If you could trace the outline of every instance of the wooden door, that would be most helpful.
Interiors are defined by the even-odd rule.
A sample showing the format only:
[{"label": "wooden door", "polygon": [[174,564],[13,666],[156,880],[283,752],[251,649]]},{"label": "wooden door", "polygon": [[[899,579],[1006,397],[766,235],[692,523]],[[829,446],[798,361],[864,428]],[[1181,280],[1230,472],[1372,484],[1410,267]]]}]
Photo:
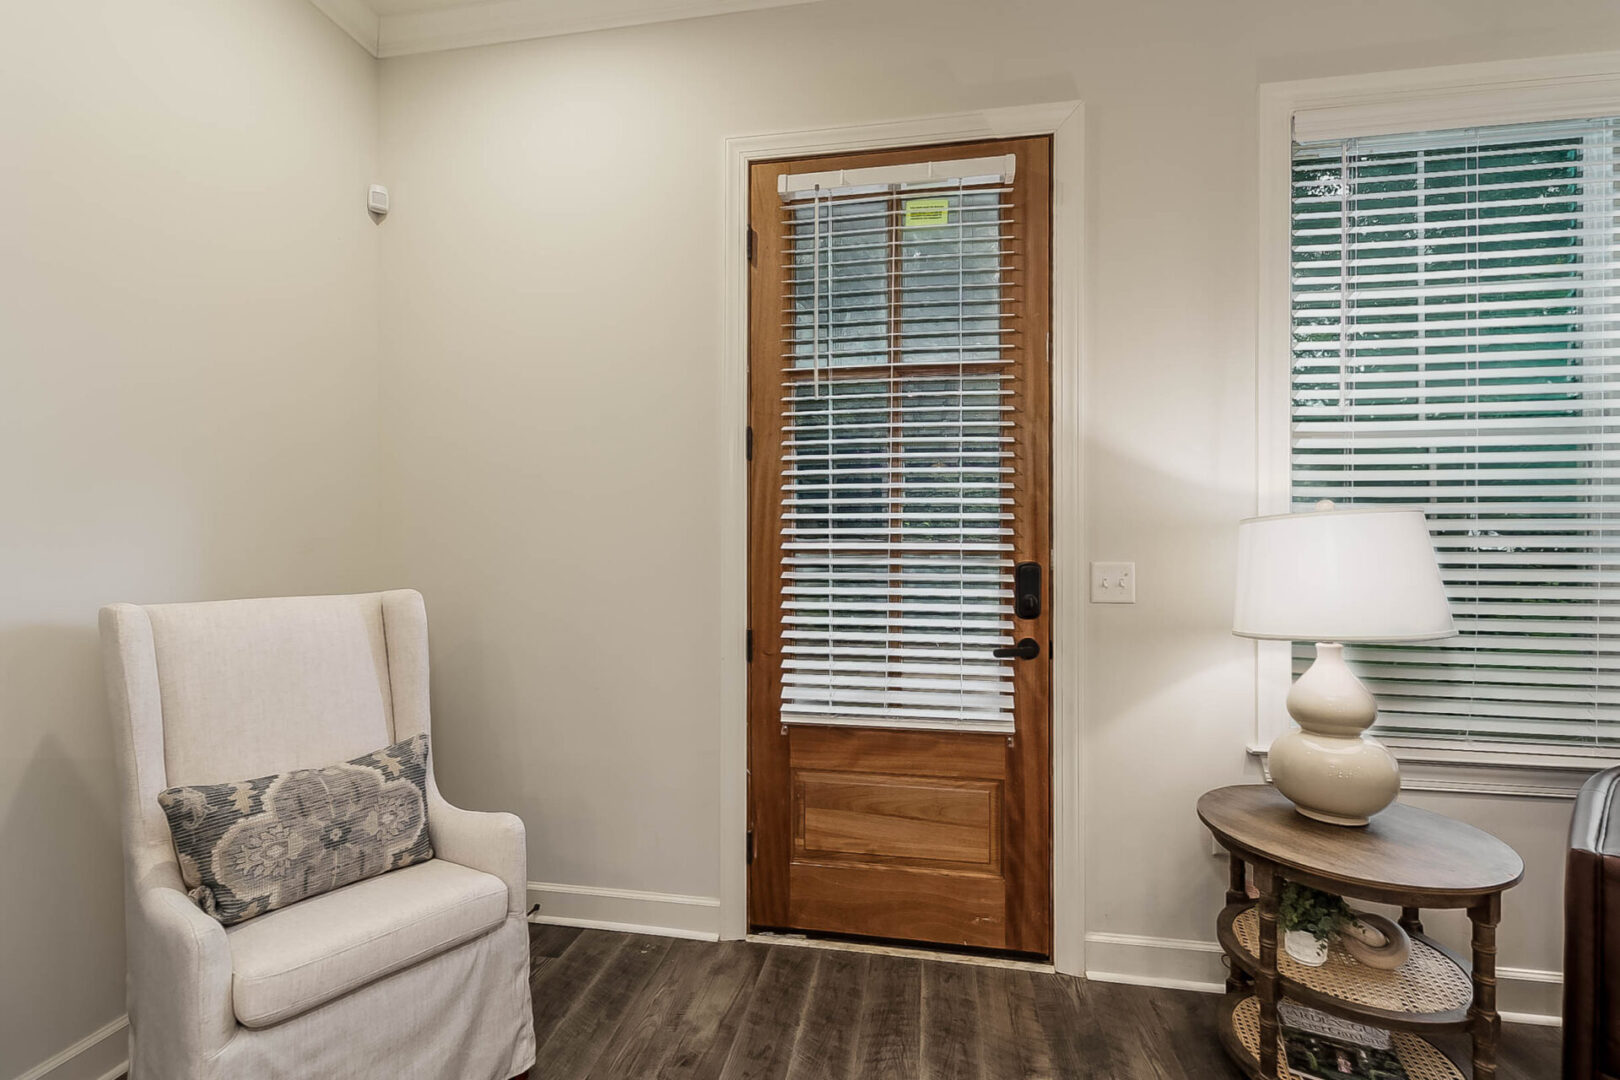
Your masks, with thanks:
[{"label": "wooden door", "polygon": [[1051,954],[1050,661],[1050,140],[1030,138],[754,164],[751,175],[750,417],[750,923],[755,926]]}]

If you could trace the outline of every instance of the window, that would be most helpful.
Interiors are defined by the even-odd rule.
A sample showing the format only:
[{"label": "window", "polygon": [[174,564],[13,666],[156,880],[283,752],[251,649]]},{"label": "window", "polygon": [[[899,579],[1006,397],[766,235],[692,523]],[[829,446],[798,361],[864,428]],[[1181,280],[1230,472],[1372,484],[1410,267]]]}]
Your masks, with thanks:
[{"label": "window", "polygon": [[892,177],[786,176],[782,196],[790,254],[785,285],[788,296],[784,462],[781,716],[789,722],[880,722],[885,726],[944,726],[1012,731],[1012,665],[990,651],[1012,643],[1011,412],[1005,294],[1010,284],[1011,158],[943,163],[927,171],[942,174],[903,183],[904,165]]},{"label": "window", "polygon": [[[1459,632],[1453,639],[1422,644],[1353,646],[1346,653],[1380,701],[1380,733],[1451,741],[1593,748],[1620,745],[1620,634],[1620,380],[1620,239],[1617,235],[1616,119],[1598,118],[1313,139],[1293,142],[1290,196],[1291,331],[1289,497],[1295,511],[1327,498],[1340,505],[1406,505],[1425,509]],[[1310,663],[1310,642],[1292,651],[1295,674]]]},{"label": "window", "polygon": [[[1037,470],[1036,434],[1045,377],[1031,381],[1031,365],[1044,362],[1045,336],[1030,325],[1045,309],[1028,304],[1027,204],[1045,174],[1013,154],[958,156],[914,151],[915,160],[865,166],[859,157],[775,166],[768,203],[758,210],[761,235],[753,374],[757,531],[753,622],[765,655],[759,671],[779,672],[779,686],[760,707],[784,723],[1011,734],[1017,729],[1019,663],[1005,652],[1017,641],[1013,594],[1015,562],[1035,557],[1044,536],[1044,459]],[[1021,143],[976,146],[1019,150]]]}]

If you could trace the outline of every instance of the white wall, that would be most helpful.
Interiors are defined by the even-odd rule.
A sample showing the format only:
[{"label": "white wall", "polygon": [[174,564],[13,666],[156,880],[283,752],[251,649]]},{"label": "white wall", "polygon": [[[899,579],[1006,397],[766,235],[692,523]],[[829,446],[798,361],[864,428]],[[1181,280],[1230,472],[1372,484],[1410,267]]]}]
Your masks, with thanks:
[{"label": "white wall", "polygon": [[[388,533],[396,538],[399,576],[424,589],[432,615],[440,773],[453,798],[521,811],[528,823],[535,880],[713,897],[717,886],[717,432],[721,246],[724,137],[1075,98],[1086,101],[1091,294],[1086,461],[1087,558],[1136,560],[1139,603],[1087,611],[1088,908],[1095,969],[1212,979],[1210,953],[1139,942],[1209,941],[1225,875],[1192,813],[1199,792],[1252,775],[1243,751],[1254,730],[1252,646],[1228,634],[1233,523],[1255,509],[1256,87],[1261,81],[1620,47],[1620,10],[1609,0],[1366,0],[1336,4],[1281,0],[1021,0],[832,0],[813,6],[384,61],[381,156],[396,208],[382,232]],[[1527,854],[1532,878],[1508,900],[1502,963],[1539,971],[1559,968],[1559,869],[1568,803],[1414,798],[1496,829]]]},{"label": "white wall", "polygon": [[[376,62],[303,0],[89,0],[0,4],[0,603],[0,1078],[20,1075],[124,1014],[121,873],[111,751],[96,640],[96,609],[104,603],[346,590],[374,586],[378,532],[377,240],[363,203],[376,161]],[[96,1076],[123,1059],[121,1029],[52,1077]]]}]

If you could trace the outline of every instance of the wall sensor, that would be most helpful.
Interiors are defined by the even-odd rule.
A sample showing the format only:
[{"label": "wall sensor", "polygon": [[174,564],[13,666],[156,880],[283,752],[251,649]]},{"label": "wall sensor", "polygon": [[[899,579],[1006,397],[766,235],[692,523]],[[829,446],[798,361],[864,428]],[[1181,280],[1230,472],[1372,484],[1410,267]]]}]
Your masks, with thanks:
[{"label": "wall sensor", "polygon": [[387,216],[390,206],[390,197],[387,187],[380,185],[371,185],[368,191],[367,204],[369,212],[382,216]]}]

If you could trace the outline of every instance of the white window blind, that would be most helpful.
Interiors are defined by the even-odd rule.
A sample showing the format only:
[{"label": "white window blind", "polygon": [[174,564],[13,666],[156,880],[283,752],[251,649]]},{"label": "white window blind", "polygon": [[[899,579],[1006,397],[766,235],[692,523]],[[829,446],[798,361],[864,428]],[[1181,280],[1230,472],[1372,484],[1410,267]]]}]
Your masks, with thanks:
[{"label": "white window blind", "polygon": [[[1346,505],[1398,504],[1425,508],[1459,632],[1441,643],[1352,647],[1351,660],[1380,700],[1380,731],[1445,739],[1611,747],[1620,741],[1620,674],[1613,621],[1620,598],[1620,337],[1615,149],[1618,120],[1584,120],[1295,143],[1292,175],[1292,496],[1297,510],[1325,498]],[[1309,643],[1295,647],[1295,672],[1309,664]]]},{"label": "white window blind", "polygon": [[1012,644],[1012,415],[1017,388],[1009,326],[1018,276],[1011,157],[783,177],[780,188],[790,253],[786,260],[782,486],[783,721],[1002,732],[1013,731],[1012,662],[992,657],[993,648]]}]

